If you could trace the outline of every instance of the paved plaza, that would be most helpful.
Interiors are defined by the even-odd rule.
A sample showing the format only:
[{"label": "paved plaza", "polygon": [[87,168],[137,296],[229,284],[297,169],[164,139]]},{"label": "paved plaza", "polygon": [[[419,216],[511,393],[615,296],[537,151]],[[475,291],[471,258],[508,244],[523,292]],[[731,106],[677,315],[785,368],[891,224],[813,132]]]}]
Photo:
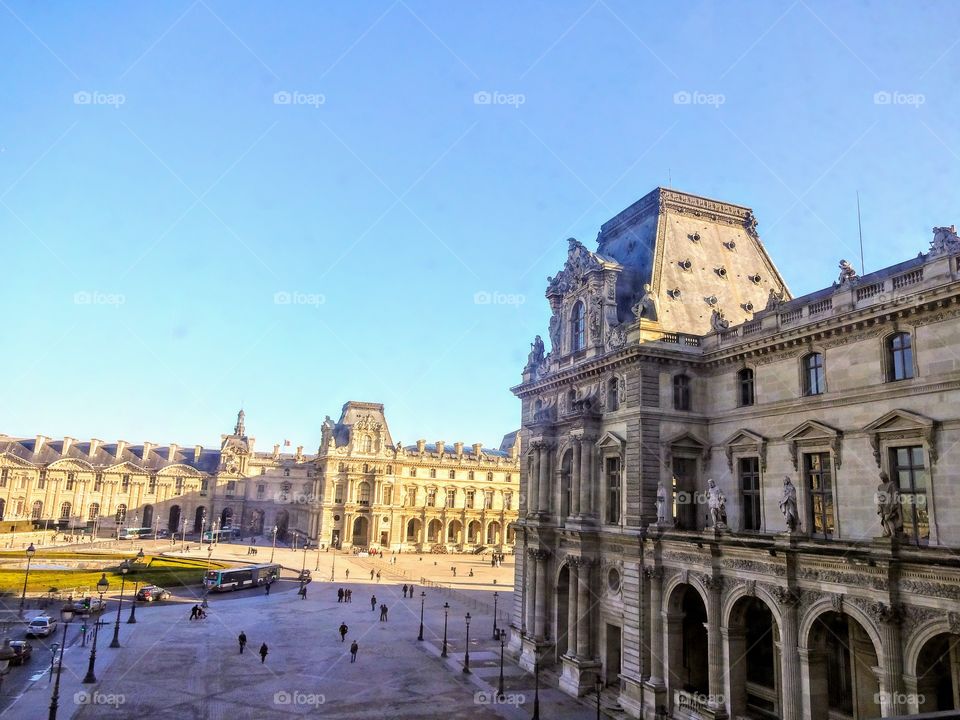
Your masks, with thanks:
[{"label": "paved plaza", "polygon": [[[512,561],[495,570],[484,556],[448,555],[398,556],[394,565],[389,554],[383,560],[340,555],[335,559],[336,582],[329,581],[334,555],[277,548],[274,556],[287,570],[268,596],[259,588],[211,596],[208,619],[190,622],[189,611],[196,599],[182,596],[158,605],[137,604],[137,624],[128,624],[129,606],[125,601],[120,624],[121,649],[110,649],[116,603],[111,603],[99,638],[96,685],[81,685],[90,652],[71,639],[64,657],[59,718],[150,717],[183,720],[214,718],[276,718],[312,715],[341,718],[415,717],[420,718],[530,718],[533,706],[534,680],[505,657],[505,703],[496,704],[500,643],[493,640],[493,590],[498,590],[498,621],[502,623],[511,604]],[[29,670],[35,674],[29,686],[0,716],[4,720],[30,720],[46,712],[51,697],[45,656],[37,656]],[[547,686],[544,676],[540,696],[542,718],[593,718],[597,714],[592,701],[577,701]],[[295,575],[304,564],[315,573],[304,601],[298,597]],[[213,558],[247,560],[246,545],[219,545]],[[465,613],[470,612],[470,673],[464,673]],[[369,599],[374,595],[389,608],[387,622],[381,622]],[[448,605],[448,658],[441,658],[445,601]],[[401,589],[408,577],[416,580],[415,598],[404,598]],[[353,603],[337,603],[337,587],[351,588]],[[418,642],[421,592],[425,592],[423,642]],[[249,638],[245,653],[239,654],[237,636],[242,630]],[[350,662],[349,645],[355,640],[360,645],[355,663]],[[255,561],[268,562],[271,549],[261,547]],[[264,664],[257,653],[264,641],[270,649]],[[344,643],[337,630],[342,622],[350,627]],[[194,545],[189,554],[205,558],[207,551]]]}]

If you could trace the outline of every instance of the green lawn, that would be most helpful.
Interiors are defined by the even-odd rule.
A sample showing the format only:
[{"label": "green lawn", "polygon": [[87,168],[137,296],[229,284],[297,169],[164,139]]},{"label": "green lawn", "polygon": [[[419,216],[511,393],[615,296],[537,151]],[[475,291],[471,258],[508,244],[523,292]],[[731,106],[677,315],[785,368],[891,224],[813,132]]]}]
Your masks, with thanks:
[{"label": "green lawn", "polygon": [[[135,554],[123,555],[104,553],[74,553],[50,551],[37,553],[34,557],[34,562],[61,559],[83,559],[112,561],[103,570],[83,569],[71,570],[59,569],[55,570],[31,569],[27,587],[28,594],[43,594],[54,588],[62,592],[95,592],[96,584],[105,572],[112,592],[120,588],[122,576],[118,568],[123,559],[134,560]],[[164,557],[147,555],[141,563],[131,563],[134,567],[126,576],[127,586],[137,582],[141,585],[154,584],[172,590],[200,583],[207,565],[206,559]],[[0,593],[19,595],[23,590],[24,573],[22,569],[0,569]],[[212,561],[209,567],[216,568],[227,567],[226,563]],[[5,553],[0,553],[0,558],[11,557]],[[22,557],[22,554],[15,553],[11,555]]]}]

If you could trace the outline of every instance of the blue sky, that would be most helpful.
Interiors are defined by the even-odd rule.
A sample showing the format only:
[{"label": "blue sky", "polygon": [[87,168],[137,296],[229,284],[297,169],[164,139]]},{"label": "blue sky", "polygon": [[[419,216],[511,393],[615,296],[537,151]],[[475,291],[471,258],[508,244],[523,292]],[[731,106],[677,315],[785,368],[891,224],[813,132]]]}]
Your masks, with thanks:
[{"label": "blue sky", "polygon": [[[765,244],[796,295],[833,282],[839,257],[857,258],[856,191],[861,195],[867,271],[913,256],[928,246],[931,226],[958,222],[960,131],[957,121],[960,4],[952,3],[773,3],[497,2],[231,3],[206,0],[153,3],[41,3],[1,0],[2,100],[0,116],[0,237],[3,243],[0,433],[206,444],[217,442],[243,402],[251,433],[263,450],[284,439],[316,449],[321,421],[349,399],[384,402],[395,438],[494,443],[520,422],[513,394],[532,337],[546,328],[545,278],[563,265],[567,236],[592,244],[601,223],[659,184],[754,207]],[[475,293],[494,293],[501,302],[477,304]]]}]

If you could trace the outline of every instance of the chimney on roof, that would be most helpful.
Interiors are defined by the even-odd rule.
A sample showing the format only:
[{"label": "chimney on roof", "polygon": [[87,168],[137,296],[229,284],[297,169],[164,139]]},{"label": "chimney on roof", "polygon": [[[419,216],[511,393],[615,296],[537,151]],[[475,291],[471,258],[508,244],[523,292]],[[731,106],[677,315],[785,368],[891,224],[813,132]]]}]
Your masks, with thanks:
[{"label": "chimney on roof", "polygon": [[41,435],[37,435],[34,450],[34,454],[39,454],[44,444],[49,438],[45,436]]},{"label": "chimney on roof", "polygon": [[76,439],[71,437],[65,436],[63,440],[62,455],[67,455],[69,450],[76,441]]},{"label": "chimney on roof", "polygon": [[445,452],[445,440],[436,440],[436,452],[442,456]]},{"label": "chimney on roof", "polygon": [[170,443],[168,448],[168,452],[167,461],[172,463],[175,459],[176,454],[178,450],[178,445],[174,443]]},{"label": "chimney on roof", "polygon": [[122,440],[118,440],[116,448],[116,458],[120,459],[124,451],[129,444],[127,441]]},{"label": "chimney on roof", "polygon": [[275,444],[273,447],[273,459],[276,460],[279,458],[280,452],[280,444]]},{"label": "chimney on roof", "polygon": [[425,439],[419,439],[416,443],[417,448],[419,453],[421,453],[421,454],[425,452],[425,447],[426,443]]},{"label": "chimney on roof", "polygon": [[154,444],[146,440],[143,444],[143,459],[146,460],[154,446]]},{"label": "chimney on roof", "polygon": [[462,456],[463,452],[464,442],[454,442],[455,453],[458,457]]},{"label": "chimney on roof", "polygon": [[200,462],[199,461],[202,449],[202,445],[195,445],[194,450],[194,463]]},{"label": "chimney on roof", "polygon": [[479,459],[480,455],[481,455],[482,445],[481,443],[474,443],[472,446],[475,457]]},{"label": "chimney on roof", "polygon": [[103,442],[103,441],[99,439],[94,438],[90,440],[90,446],[89,453],[90,457],[95,456]]}]

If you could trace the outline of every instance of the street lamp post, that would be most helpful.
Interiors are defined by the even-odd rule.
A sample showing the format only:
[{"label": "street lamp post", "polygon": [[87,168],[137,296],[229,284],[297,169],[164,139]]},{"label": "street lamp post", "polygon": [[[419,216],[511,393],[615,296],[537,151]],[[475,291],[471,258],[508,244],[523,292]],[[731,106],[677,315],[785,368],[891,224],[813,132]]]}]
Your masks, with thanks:
[{"label": "street lamp post", "polygon": [[120,648],[119,634],[120,616],[122,604],[125,581],[125,577],[130,568],[127,560],[120,564],[120,570],[122,578],[121,591],[118,601],[118,606],[116,619],[113,638],[109,647],[114,648]]},{"label": "street lamp post", "polygon": [[72,607],[66,607],[61,610],[61,618],[64,624],[63,642],[61,646],[56,679],[51,700],[49,712],[49,720],[56,720],[58,707],[60,680],[62,668],[63,656],[66,644],[68,627],[74,615],[74,611]]},{"label": "street lamp post", "polygon": [[334,544],[332,548],[333,550],[333,557],[331,569],[331,575],[330,580],[334,582],[335,574],[335,565],[337,554],[337,548]]},{"label": "street lamp post", "polygon": [[466,628],[466,634],[465,651],[463,672],[468,674],[471,672],[469,666],[469,632],[471,616],[468,611],[465,616]]},{"label": "street lamp post", "polygon": [[596,701],[596,716],[597,720],[600,720],[601,716],[601,693],[603,689],[603,682],[598,673],[595,681]]},{"label": "street lamp post", "polygon": [[127,624],[135,624],[137,621],[135,616],[136,602],[136,597],[139,585],[139,579],[135,583],[135,588],[132,600],[131,601],[131,610],[130,615],[127,621]]},{"label": "street lamp post", "polygon": [[499,669],[500,669],[497,695],[497,699],[502,702],[504,698],[504,654],[504,649],[505,641],[501,637],[500,642],[500,664]]},{"label": "street lamp post", "polygon": [[273,563],[274,559],[278,529],[277,524],[273,528],[273,541],[271,553],[270,562]]},{"label": "street lamp post", "polygon": [[535,692],[533,710],[532,720],[540,720],[539,711],[539,653],[535,650],[534,654],[535,656],[535,666],[534,670],[535,674]]},{"label": "street lamp post", "polygon": [[442,647],[441,657],[445,658],[448,657],[447,648],[447,629],[448,619],[449,603],[445,601],[444,606],[444,631]]},{"label": "street lamp post", "polygon": [[303,576],[306,566],[307,552],[308,548],[308,544],[304,542],[303,553],[301,573],[301,577]]},{"label": "street lamp post", "polygon": [[[97,682],[95,674],[95,668],[96,650],[99,628],[102,624],[102,619],[98,617],[95,624],[94,636],[89,661],[88,669],[87,673],[82,682],[85,684],[89,684]],[[100,601],[99,607],[102,608],[103,596],[109,587],[109,583],[105,576],[104,572],[97,584],[97,589],[99,593]]]},{"label": "street lamp post", "polygon": [[425,591],[421,591],[421,604],[420,623],[419,630],[418,641],[424,641],[423,633],[424,629],[423,619],[424,613]]},{"label": "street lamp post", "polygon": [[497,641],[499,634],[498,635],[497,619],[497,610],[498,592],[494,591],[493,595],[494,601],[494,610],[493,633],[492,638]]},{"label": "street lamp post", "polygon": [[19,613],[22,614],[25,604],[25,597],[32,558],[36,551],[32,541],[26,550],[27,560],[27,565],[19,609]]}]

